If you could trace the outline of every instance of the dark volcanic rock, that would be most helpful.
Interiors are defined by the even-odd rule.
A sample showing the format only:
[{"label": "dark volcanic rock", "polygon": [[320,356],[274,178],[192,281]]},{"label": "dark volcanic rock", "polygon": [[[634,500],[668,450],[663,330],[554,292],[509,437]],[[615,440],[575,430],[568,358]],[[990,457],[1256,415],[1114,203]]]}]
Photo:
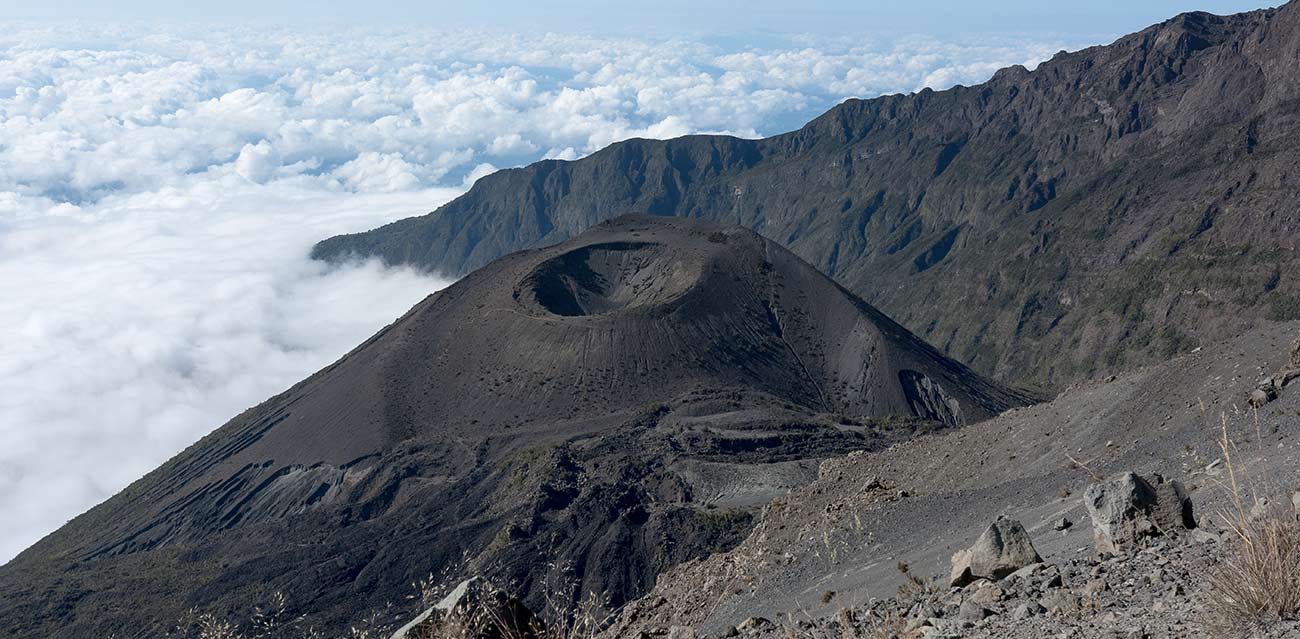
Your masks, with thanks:
[{"label": "dark volcanic rock", "polygon": [[818,459],[851,450],[880,448],[925,428],[981,420],[1026,401],[939,353],[787,251],[745,229],[648,216],[628,216],[598,226],[566,244],[509,255],[430,297],[339,361],[227,424],[113,498],[71,522],[0,569],[0,624],[12,637],[158,636],[190,606],[240,616],[269,592],[285,592],[292,612],[320,629],[340,628],[389,602],[406,602],[415,580],[445,572],[478,575],[504,585],[534,609],[562,581],[561,598],[603,592],[615,606],[647,590],[665,568],[736,544],[751,526],[751,511],[772,498],[816,478]]},{"label": "dark volcanic rock", "polygon": [[908,327],[968,363],[1001,379],[1055,385],[1151,361],[1224,337],[1259,319],[1300,319],[1300,227],[1293,203],[1300,194],[1292,176],[1300,151],[1293,142],[1300,133],[1300,5],[1224,17],[1188,13],[1101,47],[1057,55],[1034,70],[1005,68],[983,85],[844,102],[797,131],[761,140],[706,136],[620,142],[577,162],[547,161],[486,176],[464,195],[429,215],[318,243],[313,255],[331,261],[362,254],[451,274],[465,273],[511,251],[554,243],[628,210],[739,223],[778,241]]}]

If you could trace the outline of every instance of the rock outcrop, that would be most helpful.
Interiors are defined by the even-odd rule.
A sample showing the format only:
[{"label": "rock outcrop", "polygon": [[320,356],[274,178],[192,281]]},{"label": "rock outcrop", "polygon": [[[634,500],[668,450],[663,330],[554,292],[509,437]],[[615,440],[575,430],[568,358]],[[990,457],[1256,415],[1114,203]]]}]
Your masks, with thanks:
[{"label": "rock outcrop", "polygon": [[1131,472],[1126,472],[1090,486],[1085,492],[1083,500],[1093,526],[1095,547],[1098,553],[1116,553],[1140,543],[1147,538],[1178,531],[1196,529],[1192,503],[1180,482],[1165,479],[1157,474],[1143,477]]},{"label": "rock outcrop", "polygon": [[1300,377],[1300,338],[1292,343],[1291,348],[1289,365],[1258,381],[1248,396],[1248,403],[1257,409],[1276,399],[1285,388]]},{"label": "rock outcrop", "polygon": [[1023,568],[1042,561],[1023,525],[1016,520],[1000,517],[986,529],[971,547],[953,555],[950,585],[954,587],[964,586],[980,579],[998,580],[1010,575]]}]

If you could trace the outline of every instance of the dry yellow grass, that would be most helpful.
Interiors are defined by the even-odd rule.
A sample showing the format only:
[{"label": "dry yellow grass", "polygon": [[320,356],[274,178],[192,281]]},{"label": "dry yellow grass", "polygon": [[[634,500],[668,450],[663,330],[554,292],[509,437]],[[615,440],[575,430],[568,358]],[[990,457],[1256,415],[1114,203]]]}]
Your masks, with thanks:
[{"label": "dry yellow grass", "polygon": [[[1226,418],[1221,418],[1221,435],[1219,443],[1227,476],[1225,486],[1231,504],[1221,515],[1229,534],[1223,556],[1211,570],[1206,607],[1207,625],[1219,636],[1247,636],[1278,622],[1300,620],[1300,521],[1289,498],[1276,500],[1277,505],[1271,508],[1261,494],[1269,492],[1262,478],[1256,477],[1241,467],[1236,458],[1237,449],[1229,438]],[[1257,484],[1250,498],[1246,497],[1249,483]]]}]

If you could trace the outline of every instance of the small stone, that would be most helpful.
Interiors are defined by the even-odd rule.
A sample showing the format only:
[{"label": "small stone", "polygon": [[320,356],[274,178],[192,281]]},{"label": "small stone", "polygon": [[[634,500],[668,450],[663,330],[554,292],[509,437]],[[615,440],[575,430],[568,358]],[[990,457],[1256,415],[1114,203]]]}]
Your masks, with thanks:
[{"label": "small stone", "polygon": [[668,639],[697,639],[696,631],[692,628],[684,626],[674,626],[669,627]]},{"label": "small stone", "polygon": [[994,583],[987,582],[980,585],[970,600],[983,605],[989,605],[1000,601],[1005,598],[1006,594],[1002,587]]},{"label": "small stone", "polygon": [[1079,596],[1067,591],[1061,590],[1057,590],[1047,595],[1043,598],[1042,603],[1047,610],[1054,613],[1064,615],[1070,615],[1077,614],[1082,608]]},{"label": "small stone", "polygon": [[963,635],[955,629],[941,628],[933,626],[926,626],[921,635],[921,639],[955,639],[959,638]]},{"label": "small stone", "polygon": [[1061,517],[1054,522],[1053,526],[1054,530],[1061,531],[1069,529],[1074,524],[1071,520],[1066,517]]},{"label": "small stone", "polygon": [[750,617],[737,626],[738,631],[748,633],[775,628],[775,624],[770,620],[763,617]]},{"label": "small stone", "polygon": [[1089,580],[1085,585],[1084,590],[1085,594],[1092,595],[1096,595],[1109,590],[1109,584],[1103,579],[1097,578]]},{"label": "small stone", "polygon": [[1023,620],[1043,614],[1046,610],[1043,606],[1035,601],[1029,601],[1015,608],[1012,614],[1012,618],[1016,620]]},{"label": "small stone", "polygon": [[1052,589],[1062,587],[1063,583],[1062,577],[1059,571],[1053,571],[1044,574],[1044,577],[1040,583],[1040,586],[1045,589]]},{"label": "small stone", "polygon": [[1258,388],[1252,390],[1249,396],[1249,404],[1253,407],[1261,407],[1274,400],[1276,395],[1270,390]]},{"label": "small stone", "polygon": [[1255,520],[1261,519],[1268,515],[1270,508],[1270,502],[1266,499],[1260,497],[1252,506],[1249,515],[1250,519]]},{"label": "small stone", "polygon": [[1300,368],[1292,368],[1283,371],[1274,377],[1275,386],[1279,389],[1281,389],[1287,386],[1293,381],[1300,378]]},{"label": "small stone", "polygon": [[1047,568],[1050,564],[1042,562],[1031,564],[1017,570],[1008,578],[1017,578],[1023,580],[1028,580]]},{"label": "small stone", "polygon": [[989,611],[983,606],[973,601],[967,601],[962,604],[957,617],[959,621],[973,624],[982,620],[989,616]]}]

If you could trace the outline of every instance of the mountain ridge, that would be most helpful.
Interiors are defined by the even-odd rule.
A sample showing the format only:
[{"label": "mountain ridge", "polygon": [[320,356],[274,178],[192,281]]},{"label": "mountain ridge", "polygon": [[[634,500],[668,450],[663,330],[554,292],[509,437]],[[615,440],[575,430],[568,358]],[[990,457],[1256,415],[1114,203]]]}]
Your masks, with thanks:
[{"label": "mountain ridge", "polygon": [[333,261],[360,255],[455,275],[509,250],[553,243],[626,209],[736,223],[770,236],[915,332],[994,378],[1049,389],[1155,360],[1240,332],[1259,320],[1300,318],[1300,283],[1285,275],[1296,262],[1295,215],[1286,204],[1295,193],[1285,176],[1296,155],[1285,141],[1297,132],[1297,77],[1283,62],[1300,49],[1295,37],[1299,9],[1293,4],[1226,17],[1186,13],[1110,44],[1055,56],[1032,71],[1010,66],[982,85],[845,101],[796,131],[758,140],[711,136],[623,141],[574,162],[549,160],[483,177],[468,193],[426,216],[404,220],[364,233],[321,241],[312,256]]}]

